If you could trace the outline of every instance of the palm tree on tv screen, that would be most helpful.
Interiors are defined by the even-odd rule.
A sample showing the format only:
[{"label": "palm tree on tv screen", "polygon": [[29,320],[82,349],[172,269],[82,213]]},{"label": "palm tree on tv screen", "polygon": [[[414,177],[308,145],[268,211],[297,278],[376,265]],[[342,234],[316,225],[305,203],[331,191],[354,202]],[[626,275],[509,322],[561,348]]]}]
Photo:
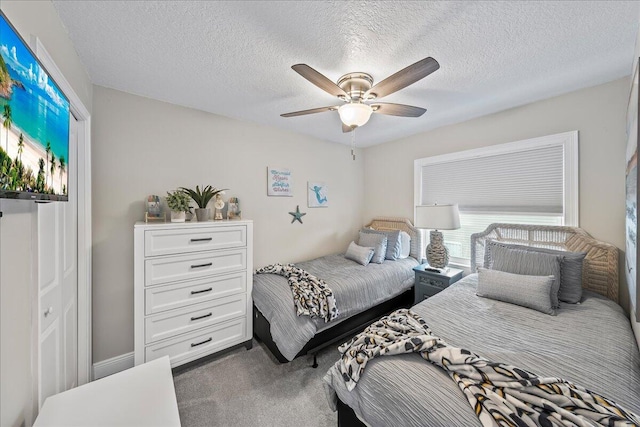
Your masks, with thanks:
[{"label": "palm tree on tv screen", "polygon": [[63,173],[65,172],[66,168],[65,158],[64,155],[61,155],[59,161],[59,167],[58,165],[59,171],[60,180],[61,190],[63,187]]},{"label": "palm tree on tv screen", "polygon": [[45,184],[45,163],[44,159],[40,158],[38,163],[39,165],[39,169],[36,180],[36,188],[38,192],[44,192]]},{"label": "palm tree on tv screen", "polygon": [[21,158],[24,146],[24,138],[23,133],[20,133],[19,139],[18,142],[18,153],[20,162],[22,162],[22,160]]},{"label": "palm tree on tv screen", "polygon": [[3,126],[6,130],[6,144],[5,149],[8,155],[8,132],[12,124],[12,115],[11,108],[9,104],[5,104],[4,107],[2,115],[3,121]]},{"label": "palm tree on tv screen", "polygon": [[51,151],[51,160],[50,171],[52,179],[51,182],[51,192],[55,194],[54,185],[54,175],[56,168],[56,160],[55,153]]},{"label": "palm tree on tv screen", "polygon": [[45,185],[47,184],[48,180],[49,160],[49,155],[51,152],[51,145],[49,141],[47,141],[45,150],[46,152],[46,160],[45,179]]}]

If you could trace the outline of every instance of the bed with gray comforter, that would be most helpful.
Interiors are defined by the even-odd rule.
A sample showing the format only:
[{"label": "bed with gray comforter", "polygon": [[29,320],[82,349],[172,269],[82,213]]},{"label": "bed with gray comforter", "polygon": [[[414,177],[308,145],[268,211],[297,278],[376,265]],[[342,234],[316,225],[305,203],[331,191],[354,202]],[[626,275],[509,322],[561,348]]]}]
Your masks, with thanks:
[{"label": "bed with gray comforter", "polygon": [[401,294],[413,286],[414,280],[413,268],[419,264],[413,257],[393,261],[388,260],[380,264],[370,264],[363,266],[345,258],[343,254],[335,254],[296,264],[296,266],[325,281],[334,294],[339,314],[337,318],[327,323],[323,319],[304,316],[297,316],[293,301],[292,293],[285,277],[272,274],[254,275],[253,292],[254,305],[269,322],[271,335],[278,349],[286,359],[292,360],[311,338],[317,333],[334,326],[339,322]]},{"label": "bed with gray comforter", "polygon": [[[445,290],[413,307],[413,311],[426,320],[433,333],[451,345],[468,349],[492,361],[512,364],[541,376],[563,378],[609,398],[632,412],[640,413],[640,355],[627,318],[618,304],[596,293],[585,291],[582,304],[563,304],[555,317],[515,305],[476,296],[477,277],[474,273]],[[384,356],[370,360],[355,389],[349,393],[337,367],[332,367],[325,377],[325,386],[330,404],[335,405],[337,398],[353,409],[358,418],[369,426],[481,426],[480,422],[456,383],[441,369],[414,353],[394,356]]]}]

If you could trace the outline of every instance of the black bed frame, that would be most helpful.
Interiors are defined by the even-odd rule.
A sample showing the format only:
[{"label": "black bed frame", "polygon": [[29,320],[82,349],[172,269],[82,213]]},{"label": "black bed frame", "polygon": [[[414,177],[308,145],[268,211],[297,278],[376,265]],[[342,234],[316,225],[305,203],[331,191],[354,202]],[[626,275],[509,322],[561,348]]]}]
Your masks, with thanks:
[{"label": "black bed frame", "polygon": [[[412,286],[410,289],[395,297],[341,322],[336,325],[317,334],[310,340],[296,356],[297,357],[304,355],[313,355],[314,359],[312,367],[317,368],[317,353],[322,349],[356,333],[383,316],[399,308],[407,308],[413,305],[414,299],[414,289]],[[289,362],[281,353],[274,342],[270,332],[270,325],[268,321],[258,309],[253,305],[253,312],[254,316],[253,323],[253,327],[254,335],[264,343],[280,363],[287,363]]]},{"label": "black bed frame", "polygon": [[365,425],[356,415],[352,408],[347,405],[339,399],[337,401],[338,423],[337,422],[338,427],[365,427]]}]

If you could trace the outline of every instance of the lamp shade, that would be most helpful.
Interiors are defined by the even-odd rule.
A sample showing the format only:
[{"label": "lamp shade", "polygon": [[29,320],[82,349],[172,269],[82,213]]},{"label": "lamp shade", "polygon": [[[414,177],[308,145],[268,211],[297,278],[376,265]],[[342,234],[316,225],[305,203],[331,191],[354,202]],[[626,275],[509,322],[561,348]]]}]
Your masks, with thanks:
[{"label": "lamp shade", "polygon": [[440,230],[451,230],[460,228],[459,212],[457,203],[452,205],[426,205],[416,206],[415,227],[420,228]]},{"label": "lamp shade", "polygon": [[358,127],[367,123],[372,113],[372,109],[369,105],[358,103],[350,103],[342,105],[337,109],[341,120],[346,126],[353,127]]}]

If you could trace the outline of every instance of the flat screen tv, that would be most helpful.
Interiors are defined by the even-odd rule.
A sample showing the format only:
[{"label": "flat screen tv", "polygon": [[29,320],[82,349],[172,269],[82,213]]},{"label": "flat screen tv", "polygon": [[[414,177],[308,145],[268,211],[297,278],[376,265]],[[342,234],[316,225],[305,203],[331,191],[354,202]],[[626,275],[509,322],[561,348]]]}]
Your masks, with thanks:
[{"label": "flat screen tv", "polygon": [[4,14],[0,10],[0,125],[0,198],[61,201],[68,201],[68,179],[70,116],[70,106],[69,101]]}]

